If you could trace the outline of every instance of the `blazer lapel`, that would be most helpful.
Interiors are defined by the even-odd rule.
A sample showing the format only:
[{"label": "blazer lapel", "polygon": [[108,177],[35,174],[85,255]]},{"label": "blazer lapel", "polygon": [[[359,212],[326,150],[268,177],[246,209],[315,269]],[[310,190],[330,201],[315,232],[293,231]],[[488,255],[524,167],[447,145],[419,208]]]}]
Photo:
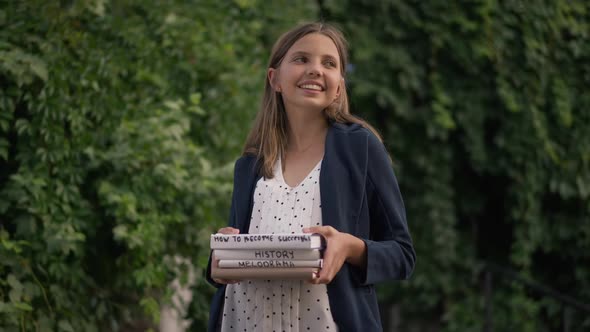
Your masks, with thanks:
[{"label": "blazer lapel", "polygon": [[258,174],[256,164],[257,164],[256,157],[252,156],[247,156],[244,161],[240,166],[235,175],[239,181],[236,181],[235,194],[237,198],[236,203],[236,228],[240,229],[240,233],[248,233],[253,202],[253,194],[256,182],[262,177]]},{"label": "blazer lapel", "polygon": [[365,191],[367,164],[367,152],[368,137],[366,132],[361,130],[354,130],[358,125],[348,126],[334,123],[330,128],[326,138],[324,158],[320,172],[320,177],[322,220],[323,225],[329,225],[340,231],[356,234],[356,225]]}]

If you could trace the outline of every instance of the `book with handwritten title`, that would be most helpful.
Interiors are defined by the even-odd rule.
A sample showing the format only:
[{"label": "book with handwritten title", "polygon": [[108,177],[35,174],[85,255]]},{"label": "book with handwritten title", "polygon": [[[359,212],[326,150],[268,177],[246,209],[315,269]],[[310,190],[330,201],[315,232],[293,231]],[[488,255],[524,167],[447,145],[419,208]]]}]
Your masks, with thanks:
[{"label": "book with handwritten title", "polygon": [[218,266],[221,268],[285,268],[308,267],[321,267],[323,263],[322,259],[314,260],[225,260],[221,259],[223,260],[219,260]]},{"label": "book with handwritten title", "polygon": [[219,279],[237,280],[260,279],[297,279],[304,280],[312,279],[323,265],[322,250],[325,246],[325,239],[319,234],[212,234],[210,241],[214,262],[211,268],[211,277]]},{"label": "book with handwritten title", "polygon": [[222,260],[226,259],[239,260],[314,260],[322,258],[320,249],[245,249],[241,250],[231,249],[215,249],[215,254],[216,258]]},{"label": "book with handwritten title", "polygon": [[320,234],[211,234],[210,245],[211,249],[316,249],[323,248],[324,240]]},{"label": "book with handwritten title", "polygon": [[254,280],[258,279],[269,280],[309,280],[313,279],[315,274],[319,272],[319,268],[311,268],[307,267],[299,268],[236,268],[218,268],[212,265],[211,272],[211,277],[216,279],[237,280]]}]

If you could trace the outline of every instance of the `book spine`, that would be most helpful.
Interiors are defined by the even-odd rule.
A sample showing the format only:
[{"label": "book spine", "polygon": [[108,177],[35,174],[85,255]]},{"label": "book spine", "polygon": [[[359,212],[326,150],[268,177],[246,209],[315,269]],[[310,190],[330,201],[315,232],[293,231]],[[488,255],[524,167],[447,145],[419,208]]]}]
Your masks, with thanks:
[{"label": "book spine", "polygon": [[321,239],[319,235],[313,234],[240,234],[236,235],[218,234],[211,234],[210,249],[308,249],[321,248]]},{"label": "book spine", "polygon": [[321,254],[319,249],[299,250],[288,249],[284,250],[266,250],[262,249],[256,250],[257,249],[250,250],[218,249],[213,252],[215,259],[235,259],[258,260],[313,260],[321,258]]},{"label": "book spine", "polygon": [[231,280],[253,280],[258,279],[281,280],[287,280],[291,279],[300,280],[312,280],[315,273],[319,272],[317,268],[250,268],[236,269],[216,268],[212,268],[211,273],[212,278]]},{"label": "book spine", "polygon": [[316,260],[219,260],[219,267],[222,268],[286,268],[309,267],[322,267],[322,259]]}]

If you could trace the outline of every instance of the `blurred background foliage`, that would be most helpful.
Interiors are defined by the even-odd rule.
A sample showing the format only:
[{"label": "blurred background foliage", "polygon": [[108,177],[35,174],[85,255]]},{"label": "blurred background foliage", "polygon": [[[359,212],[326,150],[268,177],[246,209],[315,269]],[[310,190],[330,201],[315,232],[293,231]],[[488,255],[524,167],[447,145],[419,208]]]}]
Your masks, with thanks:
[{"label": "blurred background foliage", "polygon": [[[490,262],[589,304],[590,300],[590,93],[590,5],[583,1],[352,1],[264,2],[260,0],[211,1],[118,1],[96,0],[51,2],[28,0],[0,3],[0,313],[0,328],[7,331],[127,331],[157,329],[161,306],[169,301],[174,278],[191,284],[193,295],[187,315],[195,332],[204,330],[212,288],[203,279],[208,254],[208,234],[226,223],[233,165],[258,107],[270,47],[281,32],[299,22],[323,18],[342,27],[351,45],[352,62],[347,80],[353,111],[378,127],[391,153],[404,196],[418,257],[417,269],[410,281],[385,284],[378,291],[384,308],[395,308],[401,319],[395,323],[401,330],[482,331],[486,311],[483,276]],[[563,306],[553,298],[540,296],[518,282],[497,280],[491,297],[495,331],[558,331],[563,323]],[[588,315],[574,310],[569,317],[574,332],[590,329]]]}]

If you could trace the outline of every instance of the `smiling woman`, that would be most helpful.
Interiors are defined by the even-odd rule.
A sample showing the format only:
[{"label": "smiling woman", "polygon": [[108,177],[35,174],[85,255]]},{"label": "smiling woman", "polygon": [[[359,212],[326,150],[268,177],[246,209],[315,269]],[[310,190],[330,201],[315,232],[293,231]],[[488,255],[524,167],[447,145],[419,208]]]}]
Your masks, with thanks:
[{"label": "smiling woman", "polygon": [[[278,68],[268,68],[268,78],[274,90],[281,94],[282,99],[289,116],[303,116],[310,112],[314,112],[317,116],[321,116],[321,111],[338,99],[344,79],[341,74],[337,48],[330,38],[322,34],[314,33],[305,36],[292,45]],[[303,114],[298,115],[298,111]]]},{"label": "smiling woman", "polygon": [[210,259],[207,275],[210,282],[218,289],[211,306],[209,330],[234,331],[298,331],[302,330],[382,331],[373,284],[382,281],[408,278],[414,269],[415,255],[406,221],[403,203],[389,157],[377,133],[365,122],[350,114],[344,82],[347,60],[346,43],[341,33],[332,26],[318,23],[300,25],[281,36],[273,48],[268,68],[262,106],[246,143],[243,157],[236,161],[230,225],[218,231],[224,234],[253,233],[321,233],[326,240],[322,269],[310,280],[231,280],[211,279],[211,267],[220,268],[218,259]]}]

